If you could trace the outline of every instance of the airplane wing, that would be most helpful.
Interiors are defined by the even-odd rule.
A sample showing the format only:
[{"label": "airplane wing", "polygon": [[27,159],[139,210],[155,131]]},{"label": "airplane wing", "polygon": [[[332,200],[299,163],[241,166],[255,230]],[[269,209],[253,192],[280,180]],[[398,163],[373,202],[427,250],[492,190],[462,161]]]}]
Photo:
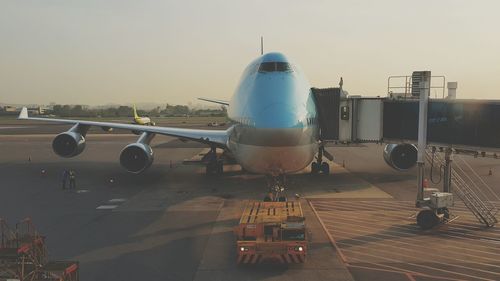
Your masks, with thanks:
[{"label": "airplane wing", "polygon": [[216,99],[203,98],[199,98],[197,99],[205,101],[219,104],[228,106],[229,104],[229,102],[227,101]]},{"label": "airplane wing", "polygon": [[224,130],[214,130],[192,129],[167,127],[151,126],[106,122],[101,122],[81,120],[58,119],[52,118],[45,118],[29,117],[27,108],[23,107],[19,116],[18,119],[23,120],[29,120],[51,122],[65,124],[77,124],[85,126],[93,126],[97,127],[121,129],[135,131],[152,133],[176,137],[213,145],[224,148],[226,145],[228,138],[230,129]]}]

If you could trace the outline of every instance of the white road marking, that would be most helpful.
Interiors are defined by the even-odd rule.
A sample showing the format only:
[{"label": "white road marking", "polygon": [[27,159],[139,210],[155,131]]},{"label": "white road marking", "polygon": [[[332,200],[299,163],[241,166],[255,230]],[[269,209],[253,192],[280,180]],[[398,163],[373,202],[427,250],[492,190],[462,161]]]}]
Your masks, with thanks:
[{"label": "white road marking", "polygon": [[76,193],[86,193],[90,191],[86,189],[79,189],[81,190],[77,190]]},{"label": "white road marking", "polygon": [[121,203],[126,201],[128,199],[120,198],[114,198],[116,199],[112,199],[107,202],[111,203]]},{"label": "white road marking", "polygon": [[102,205],[96,208],[98,210],[109,210],[114,209],[118,207],[118,205]]}]

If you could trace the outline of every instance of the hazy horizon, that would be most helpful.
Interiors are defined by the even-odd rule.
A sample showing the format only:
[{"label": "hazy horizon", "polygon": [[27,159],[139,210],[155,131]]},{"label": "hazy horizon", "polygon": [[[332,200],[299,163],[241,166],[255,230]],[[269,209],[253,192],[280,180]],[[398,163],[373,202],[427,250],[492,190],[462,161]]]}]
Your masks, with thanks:
[{"label": "hazy horizon", "polygon": [[100,104],[155,103],[185,104],[196,101],[196,96],[227,99],[231,96],[243,70],[260,52],[260,35],[265,37],[265,52],[280,51],[302,67],[312,86],[317,87],[337,86],[340,76],[344,78],[344,87],[349,93],[369,96],[386,95],[387,77],[391,75],[409,75],[414,70],[431,70],[434,75],[445,75],[448,81],[458,81],[458,98],[498,99],[497,90],[500,86],[500,39],[499,35],[500,19],[496,14],[500,7],[500,2],[494,1],[340,1],[202,1],[62,1],[24,1],[2,0],[0,6],[0,103],[45,104],[51,103],[96,105]]}]

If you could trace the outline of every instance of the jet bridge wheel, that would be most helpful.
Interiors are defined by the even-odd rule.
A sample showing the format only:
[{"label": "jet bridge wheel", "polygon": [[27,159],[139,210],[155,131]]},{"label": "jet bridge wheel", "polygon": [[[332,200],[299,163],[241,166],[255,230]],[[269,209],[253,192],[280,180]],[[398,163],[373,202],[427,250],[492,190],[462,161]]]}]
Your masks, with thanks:
[{"label": "jet bridge wheel", "polygon": [[425,209],[419,212],[417,216],[417,224],[422,228],[420,229],[427,230],[433,228],[437,226],[445,221],[445,219],[449,219],[449,212],[447,208],[442,208],[434,210],[430,209]]}]

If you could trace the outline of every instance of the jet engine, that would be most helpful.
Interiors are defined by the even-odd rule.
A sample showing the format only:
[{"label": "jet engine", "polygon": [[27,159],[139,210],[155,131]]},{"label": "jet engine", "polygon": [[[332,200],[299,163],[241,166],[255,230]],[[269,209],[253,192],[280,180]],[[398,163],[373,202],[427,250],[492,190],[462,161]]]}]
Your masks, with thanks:
[{"label": "jet engine", "polygon": [[135,173],[140,173],[147,169],[152,164],[154,159],[153,155],[153,151],[149,145],[144,143],[137,142],[127,145],[122,151],[120,155],[120,163],[128,172]]},{"label": "jet engine", "polygon": [[397,170],[403,171],[412,168],[416,164],[417,158],[417,149],[415,145],[411,144],[387,144],[384,149],[383,153],[384,159],[388,165]]},{"label": "jet engine", "polygon": [[73,131],[69,131],[60,134],[56,136],[52,143],[53,151],[59,156],[68,158],[73,157],[79,154],[84,150],[85,146],[85,137],[81,133]]}]

